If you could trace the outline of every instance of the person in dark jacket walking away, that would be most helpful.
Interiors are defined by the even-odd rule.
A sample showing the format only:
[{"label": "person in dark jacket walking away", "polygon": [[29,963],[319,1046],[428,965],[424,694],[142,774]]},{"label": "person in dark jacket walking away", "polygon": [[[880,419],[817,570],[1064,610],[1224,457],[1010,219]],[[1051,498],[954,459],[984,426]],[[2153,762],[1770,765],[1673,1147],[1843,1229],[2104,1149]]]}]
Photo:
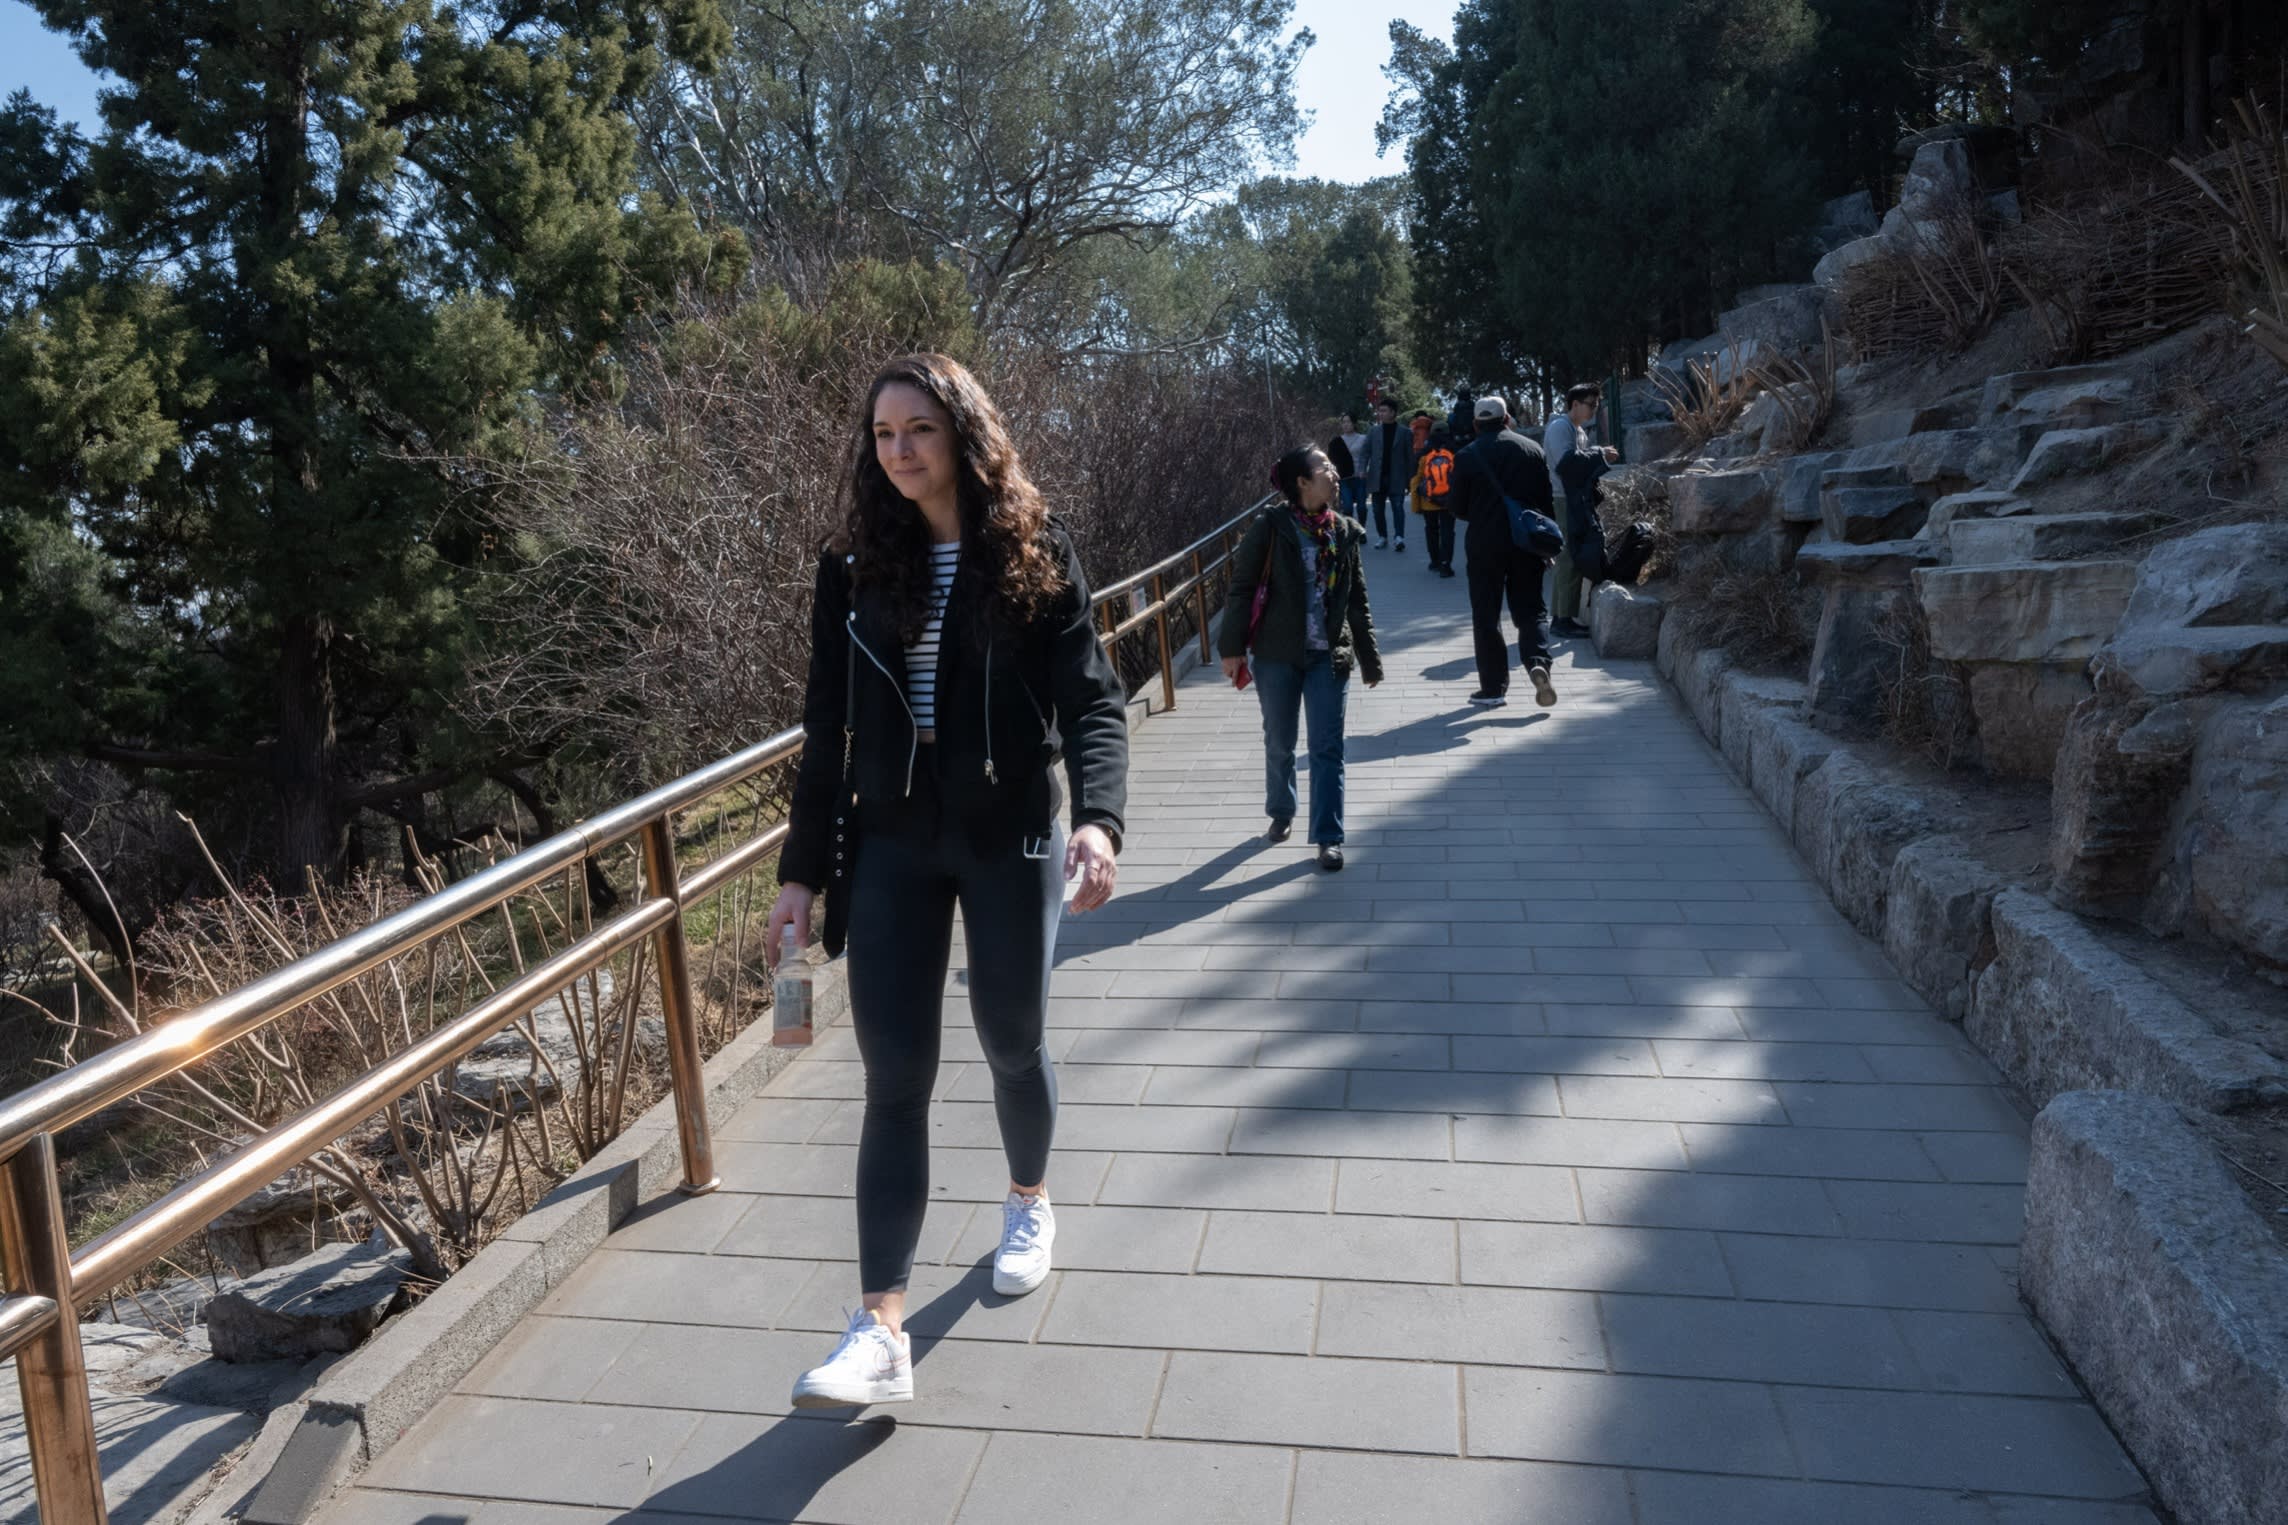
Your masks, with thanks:
[{"label": "person in dark jacket walking away", "polygon": [[1457,454],[1449,503],[1466,526],[1464,542],[1480,686],[1469,702],[1486,708],[1505,704],[1510,667],[1499,621],[1505,596],[1518,631],[1518,650],[1541,707],[1556,703],[1541,582],[1549,563],[1514,545],[1505,499],[1514,499],[1543,514],[1551,514],[1554,502],[1544,457],[1538,444],[1509,428],[1509,411],[1499,395],[1487,395],[1474,404],[1476,439]]},{"label": "person in dark jacket walking away", "polygon": [[1326,450],[1340,477],[1340,510],[1347,518],[1364,519],[1365,482],[1360,470],[1360,458],[1364,451],[1368,434],[1359,427],[1355,413],[1346,412],[1341,415],[1340,432],[1329,441]]},{"label": "person in dark jacket walking away", "polygon": [[1557,516],[1564,530],[1566,549],[1556,562],[1551,582],[1552,633],[1567,638],[1585,638],[1590,632],[1580,620],[1584,580],[1575,555],[1576,543],[1586,535],[1579,516],[1584,513],[1594,522],[1594,503],[1569,489],[1565,461],[1576,454],[1599,470],[1619,458],[1616,450],[1591,444],[1586,431],[1601,405],[1601,387],[1591,382],[1567,388],[1564,409],[1549,419],[1542,443],[1556,501],[1565,507]]},{"label": "person in dark jacket walking away", "polygon": [[[1371,688],[1383,678],[1360,554],[1365,527],[1335,512],[1338,478],[1323,451],[1304,447],[1277,462],[1272,479],[1284,501],[1256,517],[1237,552],[1218,641],[1224,672],[1236,682],[1254,681],[1262,706],[1266,752],[1268,841],[1286,840],[1298,807],[1296,753],[1299,708],[1307,714],[1312,838],[1323,870],[1343,867],[1344,720],[1346,687],[1354,666]],[[1257,587],[1268,588],[1260,623],[1250,632],[1251,611]]]},{"label": "person in dark jacket walking away", "polygon": [[1467,442],[1473,435],[1475,394],[1473,388],[1465,383],[1456,388],[1456,400],[1447,417],[1446,426],[1448,433],[1456,443]]},{"label": "person in dark jacket walking away", "polygon": [[[846,920],[851,1018],[866,1077],[855,1186],[861,1308],[828,1360],[799,1378],[791,1402],[799,1408],[898,1402],[913,1397],[911,1345],[901,1326],[908,1281],[928,1201],[928,1107],[937,1072],[953,915],[959,905],[968,944],[969,1007],[988,1066],[1010,1178],[992,1284],[1004,1296],[1032,1291],[1047,1276],[1055,1224],[1045,1186],[1057,1097],[1044,1039],[1048,978],[1067,880],[1076,914],[1102,905],[1114,891],[1128,755],[1124,688],[1101,646],[1076,551],[1026,474],[995,407],[969,371],[940,354],[896,361],[874,379],[853,439],[845,521],[817,568],[802,751],[765,945],[775,963],[784,926],[808,933],[816,895],[828,890],[828,948]],[[1071,790],[1071,834],[1059,827],[1058,757]]]},{"label": "person in dark jacket walking away", "polygon": [[1375,405],[1376,422],[1368,429],[1366,443],[1358,461],[1368,500],[1372,507],[1377,549],[1393,544],[1400,553],[1405,549],[1406,495],[1413,468],[1412,432],[1398,422],[1396,406],[1386,398]]}]

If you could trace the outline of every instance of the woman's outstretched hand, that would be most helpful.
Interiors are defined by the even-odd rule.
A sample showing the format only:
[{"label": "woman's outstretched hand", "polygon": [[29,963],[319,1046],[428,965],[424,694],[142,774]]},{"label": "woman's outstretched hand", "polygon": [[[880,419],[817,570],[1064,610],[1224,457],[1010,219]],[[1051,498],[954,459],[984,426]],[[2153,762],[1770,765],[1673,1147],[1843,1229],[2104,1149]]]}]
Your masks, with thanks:
[{"label": "woman's outstretched hand", "polygon": [[816,892],[808,886],[790,882],[782,886],[769,914],[764,942],[767,966],[775,972],[780,959],[783,937],[782,928],[791,924],[800,930],[802,944],[808,945]]},{"label": "woman's outstretched hand", "polygon": [[1065,861],[1066,880],[1078,879],[1078,887],[1069,907],[1076,914],[1089,912],[1105,904],[1112,897],[1117,877],[1117,867],[1111,841],[1101,827],[1086,825],[1075,830],[1069,841]]}]

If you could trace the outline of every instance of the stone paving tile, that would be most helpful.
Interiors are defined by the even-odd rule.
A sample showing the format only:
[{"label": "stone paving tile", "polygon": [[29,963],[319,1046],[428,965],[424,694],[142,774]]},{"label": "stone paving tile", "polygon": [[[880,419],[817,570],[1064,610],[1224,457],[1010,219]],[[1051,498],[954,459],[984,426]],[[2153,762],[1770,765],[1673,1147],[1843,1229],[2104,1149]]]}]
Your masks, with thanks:
[{"label": "stone paving tile", "polygon": [[1320,1300],[1315,1353],[1484,1364],[1603,1369],[1607,1362],[1596,1300],[1588,1294],[1496,1287],[1329,1281]]},{"label": "stone paving tile", "polygon": [[[898,1421],[997,1430],[1003,1428],[1067,1433],[1142,1436],[1168,1356],[1163,1351],[1048,1345],[1019,1345],[953,1339],[915,1346],[916,1401],[897,1410]],[[789,1383],[801,1368],[786,1372]]]},{"label": "stone paving tile", "polygon": [[1573,1173],[1561,1168],[1477,1163],[1346,1159],[1339,1164],[1334,1206],[1337,1212],[1437,1218],[1485,1218],[1518,1221],[1576,1222],[1581,1203]]},{"label": "stone paving tile", "polygon": [[1647,1297],[1608,1294],[1599,1299],[1613,1371],[1735,1380],[1909,1389],[1924,1385],[1908,1346],[1887,1310],[1828,1305],[1743,1302],[1712,1298]]},{"label": "stone paving tile", "polygon": [[1345,1073],[1339,1070],[1317,1071],[1272,1070],[1250,1067],[1168,1066],[1154,1067],[1142,1100],[1154,1106],[1323,1108],[1340,1109],[1345,1105]]},{"label": "stone paving tile", "polygon": [[[959,1338],[1025,1342],[1035,1337],[1048,1304],[1046,1298],[1011,1298],[992,1292],[990,1264],[957,1261],[946,1265],[917,1264],[909,1275],[906,1326],[916,1339]],[[822,1359],[860,1304],[860,1283],[855,1262],[820,1261],[776,1320],[775,1327],[821,1335],[817,1348]]]},{"label": "stone paving tile", "polygon": [[1155,1436],[1455,1455],[1460,1441],[1455,1367],[1415,1362],[1178,1351],[1169,1356],[1166,1381],[1153,1422]]},{"label": "stone paving tile", "polygon": [[651,1484],[651,1461],[674,1455],[697,1427],[701,1416],[687,1411],[460,1396],[447,1398],[377,1459],[360,1480],[366,1487],[461,1496],[623,1507],[640,1503]]},{"label": "stone paving tile", "polygon": [[[1294,1459],[1288,1451],[1268,1447],[1003,1433],[992,1436],[954,1525],[1251,1525],[1285,1518]],[[886,1513],[877,1521],[905,1517]]]},{"label": "stone paving tile", "polygon": [[1719,1297],[1733,1296],[1734,1288],[1714,1235],[1695,1231],[1464,1221],[1458,1225],[1461,1282],[1596,1291],[1671,1293]]},{"label": "stone paving tile", "polygon": [[1968,1311],[2009,1311],[2019,1308],[2014,1283],[1978,1247],[1855,1240],[1826,1240],[1747,1234],[1720,1235],[1723,1259],[1744,1298]]},{"label": "stone paving tile", "polygon": [[1842,1389],[1789,1387],[1774,1390],[1809,1476],[1823,1479],[2119,1499],[2140,1490],[2141,1480],[2100,1418],[2084,1403],[1970,1395],[1862,1392]]},{"label": "stone paving tile", "polygon": [[1918,1135],[1922,1147],[1948,1181],[2021,1184],[2026,1180],[2029,1151],[2028,1139],[2017,1133],[1973,1133],[1951,1132]]},{"label": "stone paving tile", "polygon": [[1170,1275],[1069,1271],[1062,1273],[1039,1338],[1046,1343],[1309,1354],[1320,1301],[1319,1282],[1263,1276]]},{"label": "stone paving tile", "polygon": [[1655,1056],[1655,1045],[1641,1039],[1582,1036],[1456,1036],[1451,1043],[1455,1069],[1547,1074],[1657,1076],[1664,1071]]},{"label": "stone paving tile", "polygon": [[758,1521],[798,1520],[826,1525],[872,1525],[885,1520],[946,1520],[986,1445],[986,1436],[973,1432],[900,1425],[886,1418],[847,1424],[812,1418],[713,1414],[705,1416],[670,1464],[662,1457],[663,1473],[644,1503],[664,1521],[669,1514]]},{"label": "stone paving tile", "polygon": [[1340,1214],[1219,1211],[1212,1214],[1198,1264],[1201,1271],[1252,1275],[1450,1283],[1456,1279],[1456,1233],[1447,1223],[1399,1217]]},{"label": "stone paving tile", "polygon": [[1654,1169],[1687,1169],[1689,1164],[1678,1129],[1668,1123],[1474,1115],[1457,1118],[1453,1124],[1456,1160],[1549,1165],[1612,1165]]},{"label": "stone paving tile", "polygon": [[1516,1073],[1353,1070],[1350,1074],[1348,1104],[1353,1113],[1364,1111],[1457,1112],[1555,1116],[1561,1112],[1556,1087],[1551,1076]]},{"label": "stone paving tile", "polygon": [[1229,1142],[1233,1154],[1267,1154],[1342,1157],[1445,1159],[1452,1158],[1451,1125],[1446,1115],[1358,1110],[1335,1112],[1295,1109],[1242,1108]]},{"label": "stone paving tile", "polygon": [[591,1254],[548,1299],[541,1311],[566,1317],[625,1319],[762,1328],[771,1327],[808,1278],[808,1268],[799,1262],[697,1254],[631,1252],[607,1248]]},{"label": "stone paving tile", "polygon": [[1940,1175],[1921,1134],[1868,1130],[1685,1123],[1678,1127],[1694,1169],[1714,1172],[1822,1178],[1928,1181]]},{"label": "stone paving tile", "polygon": [[1610,1469],[1477,1459],[1461,1460],[1305,1450],[1298,1463],[1290,1525],[1388,1525],[1394,1521],[1511,1522],[1561,1522],[1565,1525],[1634,1525],[1626,1475]]},{"label": "stone paving tile", "polygon": [[1577,1171],[1586,1223],[1807,1235],[1843,1233],[1843,1221],[1818,1181],[1779,1177],[1718,1174],[1706,1169],[1688,1174],[1657,1171],[1582,1169]]},{"label": "stone paving tile", "polygon": [[1789,1481],[1716,1477],[1695,1473],[1640,1472],[1630,1475],[1638,1507],[1638,1525],[1993,1525],[1994,1516],[1986,1499],[1950,1492]]},{"label": "stone paving tile", "polygon": [[[753,1256],[802,1260],[854,1260],[857,1248],[855,1211],[852,1202],[843,1198],[756,1196],[744,1199],[751,1208],[712,1249],[720,1256]],[[971,1203],[932,1201],[926,1209],[917,1259],[943,1260],[968,1223]]]},{"label": "stone paving tile", "polygon": [[2004,1244],[2017,1243],[2025,1215],[2023,1186],[1963,1183],[1835,1182],[1826,1184],[1850,1234],[1857,1237]]},{"label": "stone paving tile", "polygon": [[1470,1366],[1463,1368],[1463,1393],[1468,1415],[1468,1444],[1472,1455],[1696,1471],[1758,1474],[1793,1473],[1797,1466],[1771,1389],[1756,1384],[1535,1369]]},{"label": "stone paving tile", "polygon": [[1336,1161],[1292,1156],[1225,1157],[1128,1154],[1116,1156],[1096,1202],[1128,1206],[1232,1208],[1319,1212],[1331,1205]]}]

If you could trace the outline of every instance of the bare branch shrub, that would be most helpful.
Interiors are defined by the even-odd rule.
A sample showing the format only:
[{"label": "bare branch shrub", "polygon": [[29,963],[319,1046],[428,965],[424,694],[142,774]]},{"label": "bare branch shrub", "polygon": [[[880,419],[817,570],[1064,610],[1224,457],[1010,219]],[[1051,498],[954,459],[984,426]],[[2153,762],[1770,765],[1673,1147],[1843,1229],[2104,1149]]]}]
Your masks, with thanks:
[{"label": "bare branch shrub", "polygon": [[1760,672],[1800,670],[1810,654],[1818,617],[1816,594],[1790,574],[1732,569],[1711,556],[1687,563],[1679,573],[1677,591],[1669,601],[1669,618],[1685,618],[1688,631],[1699,644],[1718,646],[1743,667]]},{"label": "bare branch shrub", "polygon": [[2005,310],[2014,290],[1998,250],[1966,207],[1926,225],[1912,246],[1865,260],[1846,273],[1840,292],[1853,358],[1863,360],[1899,353],[1935,350],[1950,354],[1964,351],[1988,331]]},{"label": "bare branch shrub", "polygon": [[1820,438],[1833,414],[1838,390],[1839,350],[1833,330],[1822,317],[1822,347],[1818,359],[1809,362],[1792,356],[1776,355],[1750,366],[1750,376],[1781,414],[1780,428],[1765,434],[1766,453],[1793,454],[1806,449]]},{"label": "bare branch shrub", "polygon": [[[587,790],[619,794],[720,756],[797,722],[807,669],[809,604],[819,548],[837,522],[856,409],[876,368],[899,349],[879,326],[842,330],[832,346],[794,346],[780,327],[695,303],[630,359],[624,397],[560,416],[548,451],[526,462],[484,464],[486,479],[504,487],[502,517],[523,569],[511,575],[470,702],[477,719],[576,760]],[[1035,479],[1078,542],[1092,577],[1101,583],[1174,551],[1259,496],[1275,453],[1303,437],[1301,417],[1285,406],[1276,420],[1245,378],[1153,357],[1070,365],[1045,352],[1006,349],[981,368]]]},{"label": "bare branch shrub", "polygon": [[2236,276],[2231,309],[2250,337],[2284,366],[2288,366],[2288,117],[2244,98],[2227,120],[2225,148],[2209,160],[2207,171],[2180,158],[2171,161],[2228,218]]},{"label": "bare branch shrub", "polygon": [[1732,428],[1755,395],[1758,388],[1737,342],[1728,345],[1721,358],[1687,361],[1683,379],[1656,368],[1653,378],[1683,435],[1686,454]]},{"label": "bare branch shrub", "polygon": [[1666,476],[1650,468],[1623,466],[1610,472],[1600,480],[1599,522],[1608,546],[1614,545],[1631,524],[1642,521],[1654,527],[1654,548],[1639,578],[1640,584],[1667,576],[1674,570],[1677,548]]},{"label": "bare branch shrub", "polygon": [[1877,681],[1879,733],[1893,746],[1942,768],[1951,768],[1966,755],[1972,740],[1971,709],[1960,678],[1932,657],[1926,620],[1914,599],[1899,599],[1886,606],[1875,622],[1873,634],[1889,654]]}]

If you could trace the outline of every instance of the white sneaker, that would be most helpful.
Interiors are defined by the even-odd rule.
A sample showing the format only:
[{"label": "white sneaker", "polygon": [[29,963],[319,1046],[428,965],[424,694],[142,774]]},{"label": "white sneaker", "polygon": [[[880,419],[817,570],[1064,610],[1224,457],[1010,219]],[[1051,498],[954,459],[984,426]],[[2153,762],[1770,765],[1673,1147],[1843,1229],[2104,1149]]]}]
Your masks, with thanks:
[{"label": "white sneaker", "polygon": [[903,1332],[894,1334],[869,1311],[862,1309],[852,1317],[844,1336],[826,1362],[805,1372],[796,1382],[791,1401],[794,1408],[859,1406],[908,1401],[914,1396],[910,1337]]},{"label": "white sneaker", "polygon": [[1046,1192],[1029,1199],[1012,1192],[1004,1201],[1004,1233],[994,1261],[992,1284],[995,1293],[1006,1296],[1024,1295],[1039,1286],[1051,1268],[1051,1249],[1055,1230],[1054,1215]]}]

